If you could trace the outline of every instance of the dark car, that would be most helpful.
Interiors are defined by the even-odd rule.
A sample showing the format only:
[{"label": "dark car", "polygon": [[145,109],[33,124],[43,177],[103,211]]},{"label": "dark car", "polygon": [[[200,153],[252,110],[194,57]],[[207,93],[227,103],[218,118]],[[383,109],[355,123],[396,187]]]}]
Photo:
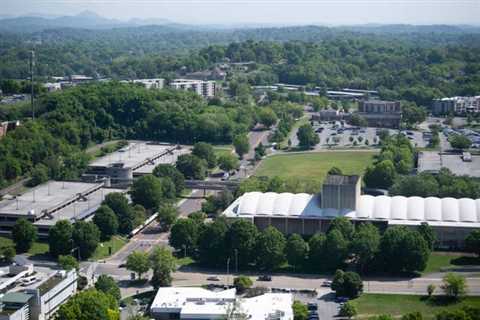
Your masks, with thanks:
[{"label": "dark car", "polygon": [[258,281],[272,281],[272,279],[270,275],[263,275],[258,277]]},{"label": "dark car", "polygon": [[318,305],[315,303],[308,303],[307,308],[309,309],[307,310],[314,311],[318,310]]},{"label": "dark car", "polygon": [[346,297],[336,297],[335,302],[339,303],[343,303],[348,302],[349,299]]}]

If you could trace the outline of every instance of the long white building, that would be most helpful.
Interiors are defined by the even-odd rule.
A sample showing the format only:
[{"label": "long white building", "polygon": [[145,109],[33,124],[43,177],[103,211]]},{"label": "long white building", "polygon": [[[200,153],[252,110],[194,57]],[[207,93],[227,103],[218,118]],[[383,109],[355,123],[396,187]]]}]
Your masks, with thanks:
[{"label": "long white building", "polygon": [[203,96],[205,98],[211,98],[215,97],[216,85],[215,81],[192,80],[188,79],[176,79],[169,83],[171,88],[176,90],[191,91],[195,92],[199,95]]},{"label": "long white building", "polygon": [[237,199],[222,213],[229,218],[241,218],[251,220],[260,230],[272,225],[285,234],[297,233],[307,235],[327,231],[332,219],[343,216],[357,223],[368,221],[380,226],[395,225],[418,226],[423,223],[427,223],[437,232],[438,247],[457,248],[463,246],[463,242],[466,236],[476,228],[480,228],[480,199],[462,199],[429,197],[425,198],[417,197],[360,195],[359,180],[353,179],[343,184],[330,176],[324,185],[321,193],[316,195],[305,194],[248,192]]},{"label": "long white building", "polygon": [[200,320],[229,319],[242,315],[244,319],[255,320],[293,320],[293,313],[292,306],[293,300],[291,294],[281,293],[267,293],[251,298],[240,298],[236,297],[236,289],[230,289],[216,292],[197,287],[163,287],[158,290],[150,309],[151,316],[155,319],[161,320],[174,319],[191,320],[196,319]]}]

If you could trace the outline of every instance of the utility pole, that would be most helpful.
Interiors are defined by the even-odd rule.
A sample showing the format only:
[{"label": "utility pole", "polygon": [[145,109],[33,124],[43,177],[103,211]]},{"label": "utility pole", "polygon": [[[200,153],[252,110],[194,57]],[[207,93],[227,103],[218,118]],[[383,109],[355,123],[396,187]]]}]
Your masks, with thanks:
[{"label": "utility pole", "polygon": [[34,100],[34,76],[35,56],[35,51],[33,50],[31,51],[30,66],[30,74],[31,80],[30,78],[31,84],[31,102],[32,116],[32,120],[35,120]]}]

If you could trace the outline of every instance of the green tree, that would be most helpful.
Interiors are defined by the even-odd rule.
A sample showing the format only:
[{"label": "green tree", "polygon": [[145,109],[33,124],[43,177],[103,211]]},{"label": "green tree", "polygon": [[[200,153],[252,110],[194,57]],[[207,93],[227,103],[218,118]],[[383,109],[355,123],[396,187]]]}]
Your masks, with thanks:
[{"label": "green tree", "polygon": [[156,289],[160,288],[158,287],[170,286],[172,279],[171,274],[176,268],[176,260],[172,253],[169,249],[160,246],[156,246],[151,252],[149,258],[153,271],[153,276],[151,280],[152,286]]},{"label": "green tree", "polygon": [[315,266],[315,269],[324,267],[324,263],[325,249],[326,235],[323,233],[317,233],[311,237],[308,242],[309,248],[309,266]]},{"label": "green tree", "polygon": [[117,234],[119,225],[117,216],[115,214],[112,209],[105,205],[101,205],[97,210],[93,218],[93,221],[100,231],[102,240],[109,240],[113,235]]},{"label": "green tree", "polygon": [[463,310],[443,310],[436,315],[435,319],[438,320],[471,320],[471,317]]},{"label": "green tree", "polygon": [[307,305],[297,300],[294,300],[292,307],[294,315],[294,320],[307,320],[308,318],[308,310]]},{"label": "green tree", "polygon": [[118,231],[122,234],[129,234],[134,227],[134,213],[131,206],[129,204],[128,199],[124,194],[115,192],[116,193],[110,193],[106,195],[105,199],[102,204],[107,206],[112,209],[118,218],[119,226]]},{"label": "green tree", "polygon": [[147,272],[150,268],[150,263],[148,255],[146,252],[138,251],[133,251],[127,258],[126,265],[126,269],[137,273],[139,279],[142,279],[142,275]]},{"label": "green tree", "polygon": [[424,270],[430,254],[428,244],[418,231],[409,229],[403,226],[394,226],[387,229],[381,237],[380,246],[380,256],[384,264],[385,270],[394,273],[420,271]]},{"label": "green tree", "polygon": [[214,169],[217,163],[217,160],[214,149],[212,145],[204,142],[199,142],[194,145],[192,150],[192,154],[206,161],[209,169]]},{"label": "green tree", "polygon": [[472,141],[464,135],[455,134],[451,136],[448,139],[452,147],[456,149],[467,149],[471,147]]},{"label": "green tree", "polygon": [[205,227],[199,236],[198,244],[199,250],[199,257],[200,261],[203,265],[210,266],[223,266],[227,255],[226,251],[227,247],[226,242],[226,236],[228,227],[225,220],[218,218],[214,222],[210,223],[206,223]]},{"label": "green tree", "polygon": [[253,281],[247,276],[241,275],[236,277],[235,276],[233,284],[237,291],[239,295],[243,293],[253,285]]},{"label": "green tree", "polygon": [[110,276],[103,274],[98,277],[98,278],[95,284],[95,289],[104,293],[107,294],[111,295],[116,301],[120,301],[121,297],[120,289],[117,284],[115,280]]},{"label": "green tree", "polygon": [[349,301],[345,303],[340,307],[339,315],[342,317],[346,317],[349,319],[350,319],[358,314],[356,307]]},{"label": "green tree", "polygon": [[349,219],[345,217],[336,217],[336,218],[332,220],[327,233],[332,231],[333,230],[338,230],[342,234],[345,239],[349,241],[353,239],[355,230],[353,225]]},{"label": "green tree", "polygon": [[153,172],[153,175],[160,178],[165,178],[167,177],[171,179],[175,186],[177,196],[180,196],[185,187],[185,178],[183,174],[174,166],[170,164],[160,164],[155,167],[155,168]]},{"label": "green tree", "polygon": [[343,175],[343,173],[341,169],[337,167],[333,166],[335,167],[330,168],[329,172],[328,170],[328,175]]},{"label": "green tree", "polygon": [[72,232],[73,234],[73,227],[68,220],[61,220],[57,221],[53,227],[49,229],[49,235],[48,239],[49,245],[49,251],[52,256],[57,257],[60,255],[65,255],[70,254],[73,247]]},{"label": "green tree", "polygon": [[238,219],[233,222],[227,232],[226,238],[228,252],[237,252],[238,264],[239,267],[245,267],[253,261],[255,249],[257,236],[258,231],[254,224],[249,221],[241,219]]},{"label": "green tree", "polygon": [[234,138],[233,143],[234,147],[236,152],[240,158],[241,159],[243,159],[243,156],[249,152],[250,146],[249,141],[246,135],[238,135]]},{"label": "green tree", "polygon": [[462,297],[466,294],[467,289],[467,285],[464,277],[458,274],[452,273],[447,273],[442,280],[443,283],[441,287],[447,296],[454,299],[458,299]]},{"label": "green tree", "polygon": [[218,162],[220,169],[221,169],[226,172],[230,172],[233,170],[238,169],[239,165],[239,161],[237,157],[232,154],[224,154],[219,157]]},{"label": "green tree", "polygon": [[288,238],[285,250],[287,260],[289,264],[297,268],[303,265],[308,254],[309,249],[308,244],[299,234],[293,234]]},{"label": "green tree", "polygon": [[367,127],[368,123],[366,119],[364,117],[357,114],[353,114],[350,119],[350,124],[354,126],[363,127]]},{"label": "green tree", "polygon": [[465,242],[465,246],[468,252],[470,252],[480,256],[480,230],[474,230],[466,237]]},{"label": "green tree", "polygon": [[256,243],[256,251],[257,257],[256,261],[258,266],[262,269],[269,270],[276,268],[282,264],[285,260],[285,251],[286,241],[284,235],[274,227],[269,226],[259,234]]},{"label": "green tree", "polygon": [[158,221],[162,230],[165,231],[169,230],[171,226],[175,223],[177,219],[179,214],[178,209],[175,205],[169,204],[165,204],[161,206],[160,207],[158,211],[157,221]]},{"label": "green tree", "polygon": [[43,164],[41,163],[36,165],[32,171],[31,176],[31,180],[29,181],[29,185],[33,187],[41,184],[47,181],[49,177],[48,172],[48,168]]},{"label": "green tree", "polygon": [[420,233],[427,243],[430,251],[432,251],[434,248],[435,243],[436,239],[436,235],[434,229],[427,223],[421,223],[419,227],[418,228],[418,232]]},{"label": "green tree", "polygon": [[260,109],[258,113],[258,118],[259,122],[265,126],[267,128],[269,128],[273,125],[278,121],[277,115],[275,113],[271,108],[267,107]]},{"label": "green tree", "polygon": [[93,222],[77,221],[73,226],[72,238],[75,245],[80,252],[79,256],[83,259],[89,258],[93,254],[97,247],[100,241],[100,232],[96,225]]},{"label": "green tree", "polygon": [[1,249],[0,251],[4,261],[8,263],[11,263],[16,254],[15,248],[12,246],[6,246],[2,248]]},{"label": "green tree", "polygon": [[436,288],[437,287],[433,284],[429,284],[427,287],[427,293],[429,298],[432,297],[433,294]]},{"label": "green tree", "polygon": [[37,238],[37,230],[35,226],[29,221],[23,218],[19,218],[16,222],[12,229],[12,238],[16,248],[16,252],[25,252],[29,250]]},{"label": "green tree", "polygon": [[333,270],[338,268],[344,265],[346,259],[348,254],[348,249],[349,243],[338,229],[334,229],[327,233],[327,234],[323,250],[323,263],[329,270]]},{"label": "green tree", "polygon": [[185,178],[190,179],[202,180],[206,178],[207,172],[207,165],[206,161],[194,155],[190,154],[186,154],[178,157],[176,164],[177,169],[183,174]]},{"label": "green tree", "polygon": [[78,262],[73,256],[69,255],[61,255],[59,256],[58,257],[58,263],[63,270],[67,270],[68,271],[74,269],[78,270],[79,266],[79,264]]},{"label": "green tree", "polygon": [[388,188],[392,185],[394,181],[396,176],[396,172],[395,167],[392,161],[388,160],[384,160],[375,165],[367,167],[364,177],[364,182],[368,187],[377,188]]},{"label": "green tree", "polygon": [[380,241],[380,234],[378,228],[370,223],[360,224],[357,229],[351,244],[351,252],[354,254],[357,265],[360,272],[363,272],[367,266],[371,263],[376,256],[379,251]]},{"label": "green tree", "polygon": [[318,135],[315,132],[310,124],[309,123],[301,126],[299,128],[297,132],[297,136],[299,143],[300,147],[304,148],[305,149],[309,149],[314,146],[320,142]]},{"label": "green tree", "polygon": [[55,319],[60,320],[74,320],[78,319],[101,320],[116,320],[119,318],[118,305],[114,297],[94,289],[90,289],[81,292],[75,295],[64,304],[60,306]]},{"label": "green tree", "polygon": [[160,179],[152,175],[145,175],[138,179],[134,181],[134,182],[129,193],[130,193],[133,203],[141,205],[147,209],[153,211],[157,210],[162,200],[163,196],[162,183]]},{"label": "green tree", "polygon": [[410,312],[412,313],[408,313],[402,316],[401,320],[423,320],[423,318],[422,313],[418,312]]},{"label": "green tree", "polygon": [[412,126],[418,123],[425,121],[427,114],[426,110],[413,104],[407,104],[402,106],[402,121],[404,121],[407,125]]},{"label": "green tree", "polygon": [[335,273],[334,278],[332,282],[331,288],[335,291],[337,296],[347,297],[351,299],[358,297],[362,293],[363,289],[363,283],[360,277],[357,273],[353,272],[344,272],[341,270],[337,270]]},{"label": "green tree", "polygon": [[192,253],[197,249],[199,226],[194,220],[190,219],[178,219],[174,225],[172,226],[169,241],[170,245],[177,250],[180,250]]}]

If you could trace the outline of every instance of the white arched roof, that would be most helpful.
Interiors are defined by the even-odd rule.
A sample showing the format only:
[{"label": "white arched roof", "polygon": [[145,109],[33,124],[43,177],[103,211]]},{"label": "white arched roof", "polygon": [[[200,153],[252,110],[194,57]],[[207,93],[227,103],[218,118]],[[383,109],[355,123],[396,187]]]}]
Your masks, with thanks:
[{"label": "white arched roof", "polygon": [[480,227],[480,199],[475,200],[464,198],[460,199],[428,197],[429,198],[394,196],[395,197],[362,195],[357,200],[357,206],[355,210],[345,209],[325,209],[321,208],[317,197],[303,193],[298,194],[286,193],[274,193],[248,192],[234,202],[235,215],[257,215],[262,216],[269,215],[291,217],[300,216],[332,218],[339,216],[345,216],[352,219],[371,220],[392,220],[392,224],[418,224],[425,222],[440,225],[462,224],[462,226],[469,226]]}]

